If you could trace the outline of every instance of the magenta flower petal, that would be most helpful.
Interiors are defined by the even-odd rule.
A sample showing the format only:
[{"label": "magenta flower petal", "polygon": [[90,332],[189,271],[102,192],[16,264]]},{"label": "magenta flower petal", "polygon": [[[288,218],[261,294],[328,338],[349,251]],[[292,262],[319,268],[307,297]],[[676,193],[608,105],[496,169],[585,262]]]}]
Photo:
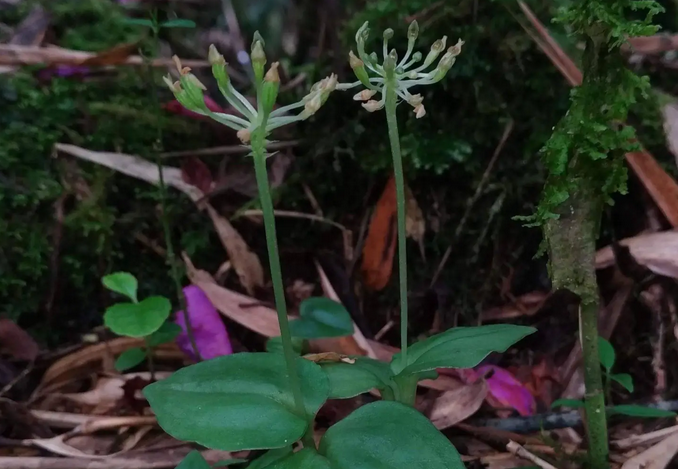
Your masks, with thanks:
[{"label": "magenta flower petal", "polygon": [[[186,299],[190,322],[197,347],[203,359],[209,359],[224,355],[233,354],[232,346],[225,326],[219,313],[206,295],[199,287],[192,285],[183,289]],[[182,332],[176,339],[177,345],[191,358],[196,359],[190,341],[186,332],[185,314],[180,310],[176,316],[176,323],[182,328]]]},{"label": "magenta flower petal", "polygon": [[511,373],[504,369],[493,365],[486,365],[477,368],[477,372],[481,375],[489,375],[486,379],[490,394],[498,401],[505,406],[513,408],[522,416],[527,416],[535,414],[536,404],[535,399],[525,386],[516,379]]}]

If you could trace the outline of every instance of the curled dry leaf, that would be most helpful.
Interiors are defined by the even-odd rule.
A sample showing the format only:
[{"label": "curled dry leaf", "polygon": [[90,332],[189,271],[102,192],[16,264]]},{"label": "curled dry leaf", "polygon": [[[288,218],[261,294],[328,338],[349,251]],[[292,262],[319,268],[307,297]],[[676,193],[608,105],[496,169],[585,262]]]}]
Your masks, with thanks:
[{"label": "curled dry leaf", "polygon": [[264,281],[264,277],[263,268],[257,255],[251,250],[242,237],[226,218],[218,214],[215,209],[208,204],[207,210],[222,243],[228,254],[232,266],[238,275],[242,285],[251,296],[257,288],[263,287]]},{"label": "curled dry leaf", "polygon": [[678,452],[678,435],[672,435],[643,452],[632,457],[622,465],[622,469],[665,469]]},{"label": "curled dry leaf", "polygon": [[[671,230],[662,232],[644,234],[634,237],[622,240],[620,244],[629,248],[631,254],[638,263],[646,267],[656,274],[674,278],[678,278],[678,230]],[[615,265],[615,258],[613,250],[611,246],[607,246],[596,253],[595,262],[596,268],[601,269]]]},{"label": "curled dry leaf", "polygon": [[435,400],[430,412],[429,417],[434,425],[440,430],[450,427],[458,423],[463,421],[474,414],[480,407],[484,401],[488,393],[488,388],[487,383],[483,380],[478,380],[477,382],[465,384],[456,389],[444,392]]},{"label": "curled dry leaf", "polygon": [[0,318],[0,353],[8,355],[16,359],[30,361],[35,360],[39,353],[39,346],[28,333],[9,319]]},{"label": "curled dry leaf", "polygon": [[391,175],[377,204],[371,220],[363,251],[362,270],[364,278],[364,283],[367,288],[376,291],[382,290],[388,283],[391,276],[397,239],[396,226],[396,218],[397,214],[395,180]]}]

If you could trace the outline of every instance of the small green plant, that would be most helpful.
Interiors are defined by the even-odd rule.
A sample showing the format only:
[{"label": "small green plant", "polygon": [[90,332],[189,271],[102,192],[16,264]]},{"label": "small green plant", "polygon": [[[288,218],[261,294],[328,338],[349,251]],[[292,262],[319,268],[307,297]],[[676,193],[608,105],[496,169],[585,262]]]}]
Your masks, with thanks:
[{"label": "small green plant", "polygon": [[[437,377],[437,368],[472,368],[492,352],[501,352],[533,332],[533,328],[511,325],[498,325],[452,329],[407,347],[407,321],[404,244],[405,236],[401,231],[401,277],[403,349],[387,363],[365,357],[335,357],[317,362],[299,356],[292,336],[302,340],[323,336],[340,336],[353,332],[353,326],[347,313],[335,303],[324,299],[310,299],[303,305],[300,319],[292,323],[288,321],[276,235],[273,208],[266,170],[266,137],[274,128],[306,119],[316,112],[334,89],[348,89],[361,83],[369,88],[357,96],[361,98],[382,92],[389,122],[389,134],[396,164],[400,164],[395,109],[399,97],[408,100],[420,117],[425,113],[420,98],[408,94],[408,86],[438,82],[453,63],[458,48],[447,52],[434,72],[422,73],[444,48],[444,41],[436,44],[423,66],[405,73],[405,69],[421,59],[421,54],[411,55],[417,30],[416,22],[410,29],[410,44],[402,65],[396,65],[395,52],[385,52],[384,66],[364,53],[367,24],[358,32],[358,50],[370,70],[384,73],[383,77],[365,78],[356,60],[351,60],[361,81],[355,84],[339,85],[334,74],[317,83],[301,101],[273,111],[279,85],[276,62],[264,73],[266,59],[263,40],[256,33],[251,52],[257,99],[256,108],[233,87],[228,77],[224,58],[211,46],[209,59],[222,94],[241,116],[211,112],[204,103],[204,85],[176,59],[181,79],[176,83],[168,76],[165,81],[178,99],[187,109],[210,117],[236,131],[240,140],[252,150],[264,220],[271,274],[281,335],[279,345],[283,352],[242,353],[216,358],[181,369],[168,378],[144,388],[144,392],[162,428],[177,439],[194,442],[210,448],[230,451],[264,449],[269,451],[249,465],[249,469],[286,469],[411,468],[444,469],[464,467],[454,446],[433,424],[414,408],[417,384],[420,380]],[[317,448],[313,439],[314,416],[327,400],[347,398],[375,389],[380,390],[383,400],[362,407],[328,429]],[[207,467],[199,453],[193,453],[180,465],[181,469],[201,469]],[[404,204],[400,204],[399,225],[404,226]],[[269,350],[278,348],[278,340],[269,342]],[[294,445],[300,440],[304,448],[294,452]],[[401,165],[396,171],[402,184],[403,173]],[[289,111],[304,108],[299,114],[288,116]],[[366,108],[381,106],[367,101]]]},{"label": "small green plant", "polygon": [[116,272],[103,277],[102,283],[108,290],[127,297],[130,301],[117,303],[109,307],[104,314],[104,324],[113,332],[121,336],[137,338],[143,338],[145,342],[145,348],[131,348],[120,355],[115,362],[115,369],[121,372],[136,366],[145,360],[148,361],[149,370],[154,373],[152,348],[173,341],[182,330],[178,325],[167,321],[171,312],[171,303],[167,298],[160,296],[152,296],[139,301],[137,292],[138,288],[138,281],[132,274],[125,272]]},{"label": "small green plant", "polygon": [[[611,383],[616,382],[629,392],[633,392],[634,388],[632,376],[626,373],[613,373],[612,370],[616,361],[616,354],[614,349],[610,342],[599,336],[598,341],[598,345],[600,364],[602,368],[604,379],[605,397],[610,401]],[[618,405],[616,406],[607,406],[606,411],[607,418],[614,415],[623,415],[635,417],[656,418],[676,416],[675,412],[638,405]],[[583,408],[585,405],[584,401],[573,399],[558,399],[552,403],[551,407],[554,408],[560,407]]]}]

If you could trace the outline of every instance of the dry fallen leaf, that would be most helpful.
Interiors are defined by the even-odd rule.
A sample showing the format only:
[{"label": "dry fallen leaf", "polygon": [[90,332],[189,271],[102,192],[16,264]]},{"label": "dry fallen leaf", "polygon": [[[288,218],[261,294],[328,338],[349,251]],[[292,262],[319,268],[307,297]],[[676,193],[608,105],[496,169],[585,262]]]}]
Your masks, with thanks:
[{"label": "dry fallen leaf", "polygon": [[483,379],[471,384],[466,384],[454,390],[444,392],[436,399],[429,413],[429,417],[434,425],[440,430],[450,427],[458,423],[463,421],[474,414],[480,407],[486,398],[488,391],[487,383]]},{"label": "dry fallen leaf", "polygon": [[[620,245],[628,247],[633,258],[640,264],[646,267],[657,274],[674,278],[678,278],[678,230],[670,230],[662,232],[644,234],[620,241]],[[596,268],[601,269],[615,265],[615,258],[613,250],[611,246],[607,246],[596,253],[595,262]]]},{"label": "dry fallen leaf", "polygon": [[39,346],[28,333],[9,319],[0,318],[0,353],[5,354],[17,359],[31,361],[35,360],[39,353]]},{"label": "dry fallen leaf", "polygon": [[622,465],[622,469],[665,469],[678,452],[678,435],[674,434],[643,452],[634,456],[628,460]]},{"label": "dry fallen leaf", "polygon": [[138,49],[138,43],[130,43],[128,44],[123,44],[117,45],[107,50],[98,53],[94,56],[84,60],[78,65],[89,66],[96,66],[119,65],[127,62],[128,58]]},{"label": "dry fallen leaf", "polygon": [[257,255],[252,251],[238,232],[227,219],[218,214],[208,203],[207,210],[222,243],[228,254],[232,266],[238,275],[243,286],[250,295],[254,294],[256,287],[262,288],[264,284],[264,277],[263,268]]},{"label": "dry fallen leaf", "polygon": [[183,181],[196,187],[201,190],[205,194],[209,194],[214,186],[214,183],[210,169],[203,161],[196,157],[192,157],[183,160],[181,167],[182,179]]},{"label": "dry fallen leaf", "polygon": [[377,204],[371,220],[368,233],[363,250],[362,270],[364,278],[364,283],[367,288],[376,291],[382,290],[388,283],[391,276],[397,238],[396,227],[396,219],[397,215],[395,181],[391,175]]},{"label": "dry fallen leaf", "polygon": [[406,235],[418,243],[422,257],[425,261],[424,239],[426,228],[424,216],[422,211],[418,204],[416,199],[408,186],[406,186]]},{"label": "dry fallen leaf", "polygon": [[347,355],[339,353],[333,352],[321,352],[323,353],[307,354],[302,357],[315,363],[326,362],[341,362],[351,364],[355,363],[355,359],[353,359]]},{"label": "dry fallen leaf", "polygon": [[670,102],[662,106],[663,123],[666,139],[667,146],[676,160],[677,165],[678,163],[678,103],[674,102]]}]

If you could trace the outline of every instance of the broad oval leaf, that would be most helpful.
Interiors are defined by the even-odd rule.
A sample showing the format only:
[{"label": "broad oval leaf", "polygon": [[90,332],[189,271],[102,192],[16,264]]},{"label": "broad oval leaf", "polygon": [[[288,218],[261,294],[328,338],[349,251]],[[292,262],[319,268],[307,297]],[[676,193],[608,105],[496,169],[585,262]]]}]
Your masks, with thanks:
[{"label": "broad oval leaf", "polygon": [[618,383],[626,389],[627,391],[632,393],[634,390],[634,386],[633,379],[630,374],[624,373],[618,374],[612,374],[608,375],[608,378]]},{"label": "broad oval leaf", "polygon": [[149,297],[138,303],[119,303],[112,306],[107,309],[104,316],[104,324],[115,333],[119,335],[131,337],[144,337],[153,333],[158,330],[169,316],[171,309],[171,304],[167,298],[157,296]]},{"label": "broad oval leaf", "polygon": [[473,368],[492,352],[504,352],[512,345],[526,336],[535,332],[534,328],[522,326],[503,324],[475,327],[462,327],[451,329],[414,344],[408,349],[407,364],[403,360],[402,353],[395,354],[390,366],[395,374],[413,374],[438,368]]},{"label": "broad oval leaf", "polygon": [[[168,378],[150,385],[144,389],[144,393],[157,417],[159,424],[165,431],[176,439],[198,443],[209,448],[230,451],[279,448],[291,445],[306,432],[308,421],[297,415],[283,356],[277,353],[240,353],[233,355],[220,357],[181,369]],[[329,391],[328,379],[320,367],[311,361],[298,358],[296,363],[304,396],[304,402],[308,418],[312,418],[328,397]]]},{"label": "broad oval leaf", "polygon": [[188,454],[176,468],[177,469],[211,469],[210,465],[204,458],[200,452],[195,449]]},{"label": "broad oval leaf", "polygon": [[138,281],[132,274],[125,272],[116,272],[103,277],[102,282],[103,286],[112,291],[123,295],[136,303],[137,299]]},{"label": "broad oval leaf", "polygon": [[328,459],[333,469],[465,469],[457,451],[447,438],[439,432],[429,420],[416,410],[397,402],[387,401],[380,401],[361,407],[347,417],[328,429],[320,444],[319,452]]},{"label": "broad oval leaf", "polygon": [[337,302],[325,297],[312,297],[303,301],[300,306],[300,318],[290,322],[290,331],[293,336],[308,339],[339,337],[353,334],[354,330],[352,318],[344,306]]},{"label": "broad oval leaf", "polygon": [[676,413],[671,411],[637,405],[620,405],[612,407],[608,411],[608,415],[612,415],[619,414],[632,417],[651,418],[655,418],[672,417],[676,416]]},{"label": "broad oval leaf", "polygon": [[327,459],[316,452],[315,450],[307,448],[291,454],[269,465],[263,466],[263,469],[332,469]]},{"label": "broad oval leaf", "polygon": [[116,359],[114,366],[117,371],[121,372],[127,370],[136,366],[142,362],[146,359],[146,351],[140,348],[137,347],[126,350]]},{"label": "broad oval leaf", "polygon": [[603,338],[599,336],[598,340],[599,360],[608,373],[610,372],[616,360],[615,351],[613,347],[610,342]]},{"label": "broad oval leaf", "polygon": [[383,389],[391,384],[392,373],[388,364],[380,361],[365,357],[358,357],[353,364],[341,362],[334,362],[320,363],[321,368],[327,373],[329,379],[330,395],[330,399],[347,399],[369,391],[374,388]]}]

